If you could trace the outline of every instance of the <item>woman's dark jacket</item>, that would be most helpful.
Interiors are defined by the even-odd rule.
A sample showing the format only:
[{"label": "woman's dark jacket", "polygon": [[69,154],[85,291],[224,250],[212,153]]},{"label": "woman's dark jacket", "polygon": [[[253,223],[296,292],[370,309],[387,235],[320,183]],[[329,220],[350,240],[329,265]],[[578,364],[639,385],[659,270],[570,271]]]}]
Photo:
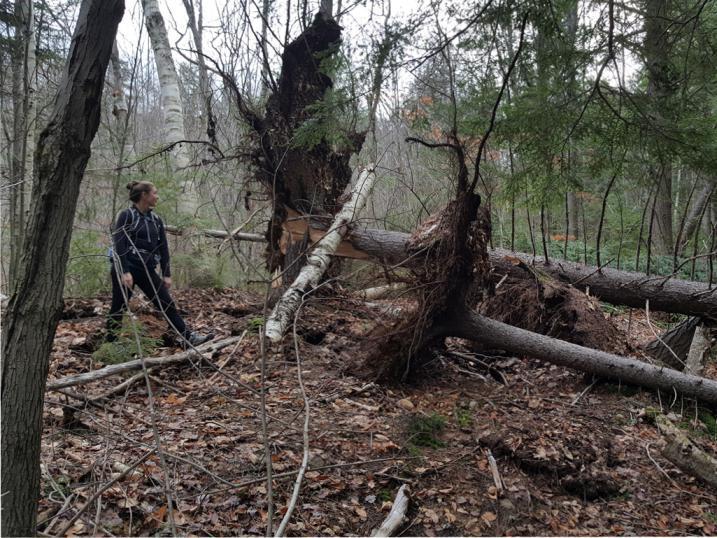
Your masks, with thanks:
[{"label": "woman's dark jacket", "polygon": [[113,249],[121,265],[121,272],[132,272],[132,270],[144,270],[145,264],[148,270],[153,270],[159,263],[162,276],[170,277],[170,262],[168,244],[164,224],[161,218],[150,209],[145,215],[134,206],[120,212],[115,220],[112,235]]}]

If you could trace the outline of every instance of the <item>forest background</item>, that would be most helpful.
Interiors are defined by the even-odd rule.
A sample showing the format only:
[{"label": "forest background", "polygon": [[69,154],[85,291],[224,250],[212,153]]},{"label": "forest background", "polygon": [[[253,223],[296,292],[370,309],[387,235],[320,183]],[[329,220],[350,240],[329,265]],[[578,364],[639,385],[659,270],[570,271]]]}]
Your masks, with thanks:
[{"label": "forest background", "polygon": [[[338,2],[334,9],[345,30],[338,59],[322,67],[334,80],[334,86],[292,143],[309,149],[323,137],[337,145],[355,127],[367,129],[374,95],[379,97],[371,151],[377,159],[380,179],[362,221],[370,226],[409,232],[451,198],[452,162],[449,152],[405,141],[409,135],[440,145],[456,125],[459,139],[469,148],[477,148],[489,122],[496,92],[519,41],[516,22],[529,10],[524,49],[497,113],[496,123],[484,155],[479,191],[491,213],[494,246],[566,259],[697,280],[712,280],[717,201],[712,194],[715,180],[715,3],[651,1],[639,2],[423,2]],[[243,152],[248,131],[238,112],[227,74],[258,109],[278,75],[282,48],[306,26],[317,6],[309,2],[238,2],[219,7],[186,0],[161,6],[178,80],[179,123],[163,110],[161,86],[140,5],[129,3],[103,96],[101,123],[83,183],[74,229],[65,289],[66,296],[92,295],[108,289],[108,231],[113,215],[127,204],[124,186],[131,179],[153,180],[161,190],[159,212],[168,224],[195,231],[171,238],[177,286],[248,286],[266,279],[261,245],[241,242],[230,247],[202,236],[201,230],[217,229],[264,233],[271,209],[267,196],[248,171]],[[67,53],[79,2],[20,2],[4,4],[1,52],[5,69],[0,72],[2,129],[3,221],[2,286],[6,295],[17,263],[29,199],[33,151]]]}]

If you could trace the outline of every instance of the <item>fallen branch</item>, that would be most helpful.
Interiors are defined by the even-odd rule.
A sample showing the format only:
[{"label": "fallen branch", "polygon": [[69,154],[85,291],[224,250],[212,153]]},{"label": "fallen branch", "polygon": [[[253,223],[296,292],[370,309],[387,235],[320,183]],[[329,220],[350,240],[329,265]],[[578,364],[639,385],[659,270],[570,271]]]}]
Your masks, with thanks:
[{"label": "fallen branch", "polygon": [[348,231],[348,227],[365,204],[375,180],[375,173],[373,167],[367,167],[360,173],[355,185],[350,187],[351,197],[337,215],[329,231],[317,244],[311,253],[307,257],[306,264],[275,306],[266,323],[265,333],[268,339],[273,342],[280,341],[294,317],[296,310],[300,304],[305,293],[318,285],[322,276],[328,267],[332,256]]},{"label": "fallen branch", "polygon": [[664,415],[658,414],[655,419],[659,431],[666,437],[667,444],[661,452],[665,457],[680,469],[710,485],[717,488],[717,460],[698,447],[678,428]]},{"label": "fallen branch", "polygon": [[373,532],[371,536],[378,537],[389,537],[394,535],[398,529],[404,522],[409,503],[409,496],[410,491],[405,483],[399,489],[391,511],[380,527]]},{"label": "fallen branch", "polygon": [[[93,371],[57,379],[47,383],[46,390],[51,391],[73,386],[92,382],[125,372],[144,368],[140,359],[109,366]],[[194,350],[188,350],[174,355],[144,359],[144,363],[147,368],[164,366],[188,360],[192,358],[209,358],[213,353],[237,342],[242,337],[232,337],[202,345]]]},{"label": "fallen branch", "polygon": [[684,373],[665,367],[660,367],[631,358],[624,357],[584,347],[508,325],[471,312],[455,316],[436,329],[444,336],[453,336],[478,341],[490,348],[503,350],[522,356],[526,356],[591,373],[603,378],[623,381],[630,384],[669,391],[675,390],[683,394],[711,404],[717,404],[717,381]]},{"label": "fallen branch", "polygon": [[[260,234],[244,232],[239,231],[229,232],[222,230],[205,229],[198,232],[205,236],[213,238],[228,240],[230,238],[241,241],[258,242],[266,242],[266,239],[264,235]],[[166,224],[165,229],[168,234],[179,236],[184,235],[189,229]]]}]

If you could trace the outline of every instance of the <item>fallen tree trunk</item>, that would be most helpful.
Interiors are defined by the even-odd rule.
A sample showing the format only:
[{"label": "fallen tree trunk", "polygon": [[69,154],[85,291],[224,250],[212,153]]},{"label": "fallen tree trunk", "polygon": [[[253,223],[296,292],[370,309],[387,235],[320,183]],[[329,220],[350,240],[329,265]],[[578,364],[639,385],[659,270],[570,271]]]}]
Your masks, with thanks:
[{"label": "fallen tree trunk", "polygon": [[[643,308],[649,299],[651,310],[669,312],[717,320],[717,288],[704,283],[606,268],[602,268],[563,261],[554,261],[547,265],[542,257],[500,249],[489,250],[491,263],[497,271],[508,271],[511,265],[517,261],[530,265],[561,281],[572,285],[612,304]],[[373,229],[353,230],[337,248],[336,255],[356,259],[363,259],[395,266],[414,267],[425,262],[421,252],[410,256],[407,249],[410,233]],[[309,227],[310,240],[317,243],[326,232],[320,226],[312,222],[311,226],[307,226],[307,219],[293,218],[284,222],[283,226],[286,239],[282,239],[282,244],[300,240]],[[212,237],[226,238],[228,233],[214,230]],[[253,236],[249,240],[258,241],[256,234],[246,234]]]},{"label": "fallen tree trunk", "polygon": [[209,357],[215,352],[240,341],[242,337],[232,337],[200,346],[196,350],[190,350],[169,356],[139,359],[105,367],[97,370],[71,376],[64,377],[47,383],[46,390],[51,391],[92,382],[132,370],[142,369],[143,363],[148,368],[162,366],[200,357]]},{"label": "fallen tree trunk", "polygon": [[658,414],[655,418],[658,428],[668,441],[662,453],[667,459],[684,472],[696,477],[713,487],[717,488],[717,459],[696,446],[691,440],[664,415]]},{"label": "fallen tree trunk", "polygon": [[375,173],[372,167],[367,167],[360,174],[356,182],[349,191],[351,198],[337,215],[328,233],[324,235],[308,256],[306,263],[294,281],[285,292],[274,308],[266,323],[266,335],[272,343],[280,341],[294,317],[305,293],[318,285],[330,262],[332,256],[348,231],[348,227],[356,217],[358,213],[364,206],[375,181]]},{"label": "fallen tree trunk", "polygon": [[627,383],[671,392],[675,390],[683,394],[711,404],[717,404],[717,381],[683,373],[669,368],[656,366],[634,359],[620,356],[580,346],[514,327],[471,312],[455,316],[434,330],[440,331],[443,336],[452,336],[478,341],[487,346],[516,354],[540,359],[552,363],[591,373],[603,378],[617,380]]}]

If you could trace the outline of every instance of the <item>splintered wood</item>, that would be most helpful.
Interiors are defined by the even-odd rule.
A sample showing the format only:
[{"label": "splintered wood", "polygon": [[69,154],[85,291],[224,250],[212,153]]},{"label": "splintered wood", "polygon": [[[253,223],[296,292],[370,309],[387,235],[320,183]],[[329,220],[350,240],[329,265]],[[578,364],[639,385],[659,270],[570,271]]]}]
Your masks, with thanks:
[{"label": "splintered wood", "polygon": [[350,194],[351,198],[337,215],[329,231],[320,239],[311,253],[307,257],[307,262],[296,278],[277,303],[267,321],[265,333],[268,339],[273,342],[280,341],[293,319],[295,314],[301,303],[306,292],[316,287],[328,267],[332,257],[358,213],[363,207],[373,187],[375,179],[374,167],[368,166],[361,172],[355,184],[349,187],[347,194]]}]

